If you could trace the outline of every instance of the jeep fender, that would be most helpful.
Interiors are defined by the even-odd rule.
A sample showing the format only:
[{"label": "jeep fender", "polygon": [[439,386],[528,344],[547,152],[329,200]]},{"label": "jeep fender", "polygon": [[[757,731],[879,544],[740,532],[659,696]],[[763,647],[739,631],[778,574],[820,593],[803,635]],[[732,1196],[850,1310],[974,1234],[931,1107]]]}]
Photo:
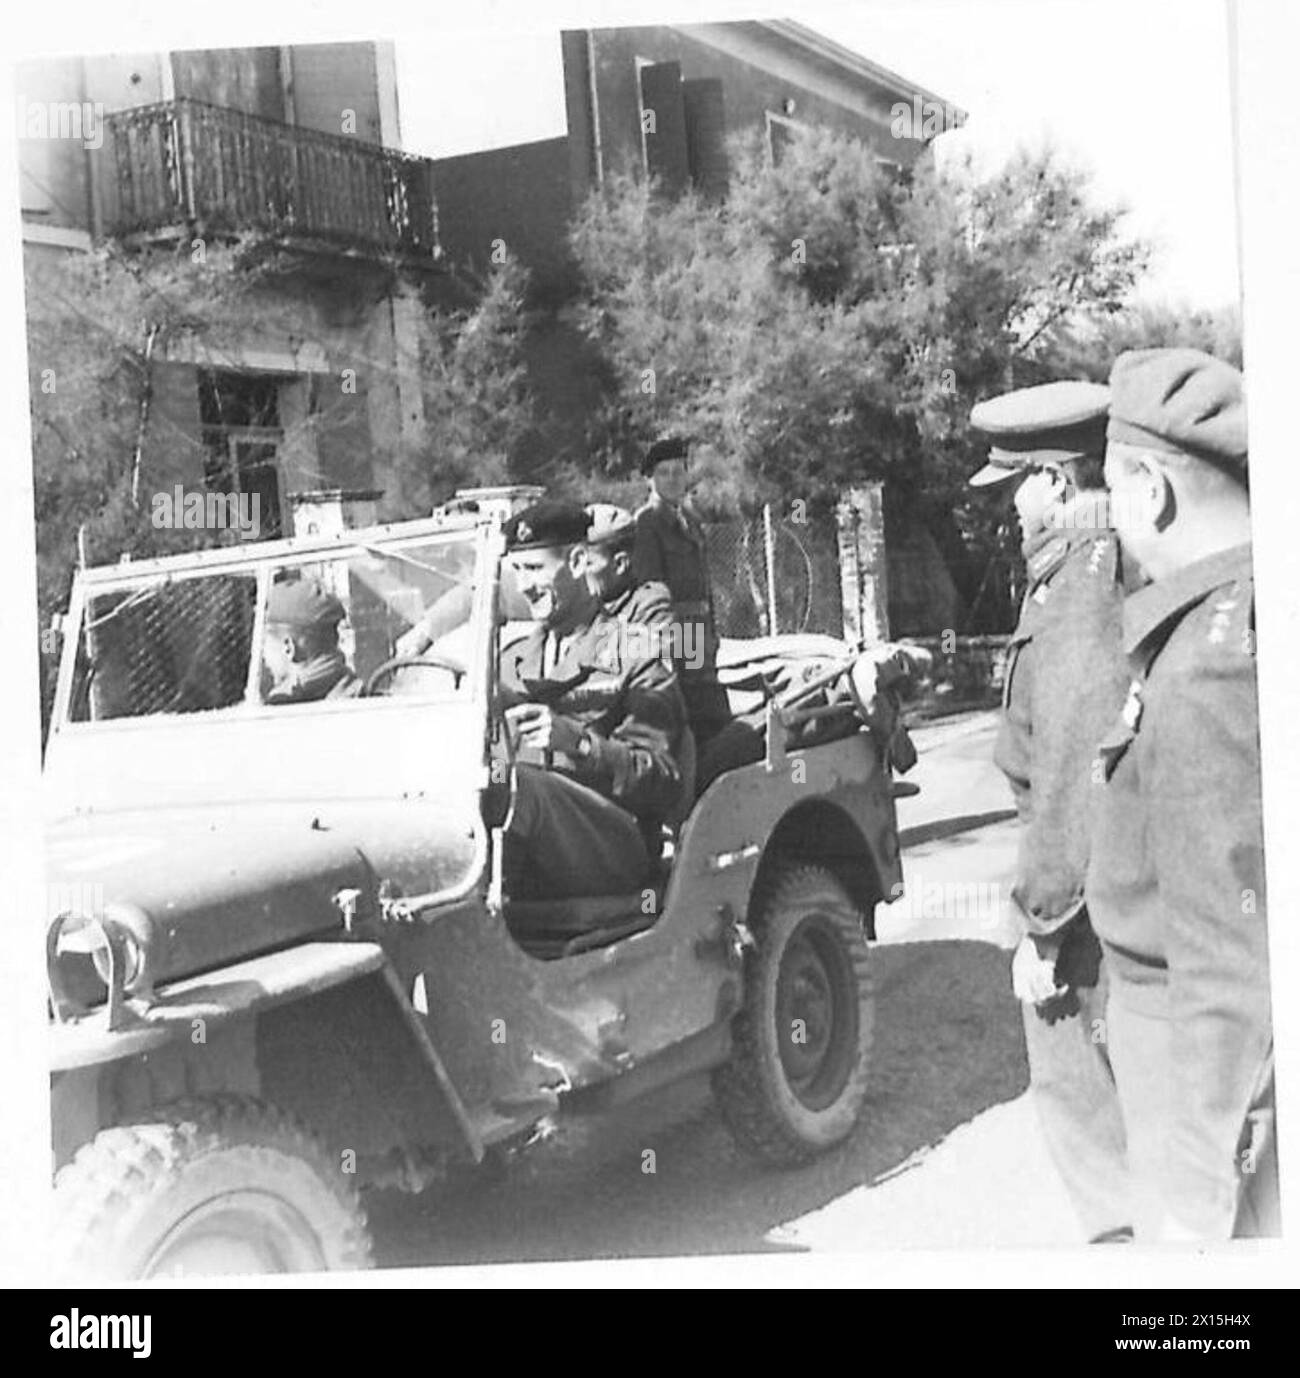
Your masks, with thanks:
[{"label": "jeep fender", "polygon": [[237,1090],[267,1099],[307,1121],[331,1146],[369,1160],[427,1145],[478,1161],[484,1148],[422,1020],[379,944],[316,941],[262,956],[164,987],[148,1005],[133,1005],[127,1025],[110,1031],[101,1012],[51,1027],[51,1058],[56,1164],[99,1129],[181,1095]]},{"label": "jeep fender", "polygon": [[825,866],[838,876],[864,914],[867,936],[874,937],[875,906],[896,896],[902,880],[895,811],[889,780],[870,736],[864,732],[843,740],[814,746],[769,762],[741,766],[714,779],[696,803],[679,838],[679,852],[664,904],[670,916],[678,905],[711,910],[726,902],[738,918],[747,911],[757,887],[774,864],[791,857]]},{"label": "jeep fender", "polygon": [[862,914],[867,938],[875,938],[875,911],[878,903],[890,901],[882,872],[896,874],[897,848],[890,849],[891,834],[887,833],[870,839],[852,813],[838,803],[824,798],[798,804],[782,816],[764,848],[750,898],[760,892],[768,875],[779,865],[790,860],[824,866],[842,882]]}]

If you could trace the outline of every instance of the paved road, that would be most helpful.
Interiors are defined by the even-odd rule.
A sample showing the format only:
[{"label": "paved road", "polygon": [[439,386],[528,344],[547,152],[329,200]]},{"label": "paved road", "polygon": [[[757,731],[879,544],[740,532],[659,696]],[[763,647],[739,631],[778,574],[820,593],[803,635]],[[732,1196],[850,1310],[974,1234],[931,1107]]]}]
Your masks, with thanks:
[{"label": "paved road", "polygon": [[[907,1246],[1076,1243],[1081,1235],[1048,1161],[1025,1089],[1027,1080],[1019,1012],[1009,993],[1006,895],[1015,842],[1006,787],[990,763],[994,717],[976,713],[917,731],[919,796],[899,802],[909,895],[878,914],[876,1065],[862,1127],[847,1145],[804,1169],[780,1173],[754,1165],[735,1151],[700,1078],[600,1120],[568,1123],[552,1141],[515,1164],[504,1181],[472,1180],[415,1197],[379,1192],[369,1200],[380,1264],[393,1265],[801,1249],[846,1250]],[[654,1150],[654,1173],[643,1172],[647,1149]]]}]

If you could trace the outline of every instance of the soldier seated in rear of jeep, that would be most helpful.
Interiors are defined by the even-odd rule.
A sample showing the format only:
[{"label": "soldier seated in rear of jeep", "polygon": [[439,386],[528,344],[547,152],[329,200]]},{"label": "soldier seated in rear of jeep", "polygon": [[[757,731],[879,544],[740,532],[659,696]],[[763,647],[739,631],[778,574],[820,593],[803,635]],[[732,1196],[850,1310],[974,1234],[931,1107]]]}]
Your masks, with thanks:
[{"label": "soldier seated in rear of jeep", "polygon": [[[685,731],[685,709],[667,648],[620,633],[623,625],[641,614],[629,567],[619,587],[606,581],[595,590],[584,579],[588,513],[569,503],[542,502],[517,514],[505,527],[507,560],[536,625],[531,634],[501,657],[501,693],[518,786],[503,851],[506,891],[514,898],[562,898],[626,893],[649,883],[653,859],[647,841],[680,806],[685,783],[677,758]],[[672,615],[664,593],[662,617]]]},{"label": "soldier seated in rear of jeep", "polygon": [[262,697],[269,704],[304,703],[323,699],[356,697],[361,687],[339,645],[338,624],[347,616],[342,603],[313,578],[297,578],[273,583],[268,596],[264,642]]}]

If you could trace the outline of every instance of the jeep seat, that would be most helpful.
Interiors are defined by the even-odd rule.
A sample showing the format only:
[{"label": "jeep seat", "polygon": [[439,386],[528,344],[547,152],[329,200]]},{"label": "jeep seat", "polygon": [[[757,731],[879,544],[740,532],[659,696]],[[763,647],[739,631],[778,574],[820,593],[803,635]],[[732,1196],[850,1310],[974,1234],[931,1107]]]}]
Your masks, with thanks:
[{"label": "jeep seat", "polygon": [[[559,957],[609,943],[651,927],[659,913],[658,893],[663,887],[655,884],[655,871],[662,861],[665,844],[675,837],[695,802],[697,761],[695,738],[689,727],[684,727],[677,754],[683,789],[672,815],[660,822],[646,820],[642,827],[650,865],[644,888],[616,894],[573,898],[505,900],[504,912],[507,927],[518,943],[535,956]],[[645,897],[652,888],[658,898],[650,913],[645,913]]]},{"label": "jeep seat", "polygon": [[645,890],[612,895],[550,900],[506,901],[505,920],[510,933],[525,950],[538,957],[555,958],[602,946],[652,926],[657,917],[657,909],[648,914],[644,912]]}]

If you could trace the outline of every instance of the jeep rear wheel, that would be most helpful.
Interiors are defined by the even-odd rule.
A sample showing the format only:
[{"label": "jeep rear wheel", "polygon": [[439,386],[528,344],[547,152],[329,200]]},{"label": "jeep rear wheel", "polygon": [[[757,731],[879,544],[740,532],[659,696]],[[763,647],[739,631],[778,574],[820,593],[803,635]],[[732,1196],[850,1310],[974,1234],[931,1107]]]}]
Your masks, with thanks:
[{"label": "jeep rear wheel", "polygon": [[182,1101],[156,1110],[145,1120],[100,1131],[56,1176],[56,1262],[63,1273],[115,1278],[365,1269],[371,1266],[369,1235],[354,1185],[318,1141],[295,1120],[273,1107],[241,1096],[218,1096],[210,1099]]},{"label": "jeep rear wheel", "polygon": [[781,870],[766,887],[750,920],[757,946],[746,954],[744,1006],[733,1022],[733,1058],[714,1073],[713,1086],[724,1119],[740,1147],[766,1161],[787,1166],[801,1162],[847,1138],[856,1125],[865,1100],[873,1017],[868,947],[859,910],[841,882],[824,867],[802,866]]}]

